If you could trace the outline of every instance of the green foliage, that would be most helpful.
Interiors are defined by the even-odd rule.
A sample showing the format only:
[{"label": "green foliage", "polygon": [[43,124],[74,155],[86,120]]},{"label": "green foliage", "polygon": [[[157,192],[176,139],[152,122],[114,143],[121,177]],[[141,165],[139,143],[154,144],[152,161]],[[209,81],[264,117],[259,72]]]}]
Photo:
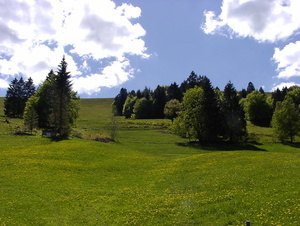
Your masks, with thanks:
[{"label": "green foliage", "polygon": [[120,93],[116,96],[114,100],[113,105],[115,108],[115,113],[113,113],[117,116],[121,116],[123,115],[123,111],[124,105],[128,95],[127,89],[121,88]]},{"label": "green foliage", "polygon": [[30,97],[26,104],[24,115],[24,123],[25,127],[31,131],[32,132],[34,128],[37,128],[38,126],[38,115],[36,111],[37,106],[38,98],[34,96]]},{"label": "green foliage", "polygon": [[151,116],[152,105],[152,101],[147,99],[148,98],[144,97],[142,98],[137,100],[135,104],[133,110],[135,120],[136,119],[149,119]]},{"label": "green foliage", "polygon": [[247,96],[243,101],[242,103],[247,117],[253,124],[263,126],[269,126],[272,116],[272,107],[271,102],[267,100],[267,96],[259,91],[255,90],[256,91],[253,91],[249,94]]},{"label": "green foliage", "polygon": [[30,78],[25,82],[22,77],[19,80],[16,78],[12,81],[6,93],[6,96],[4,102],[4,114],[8,117],[15,117],[19,118],[23,117],[23,115],[25,107],[27,101],[35,92],[35,88],[33,82],[34,81]]},{"label": "green foliage", "polygon": [[229,141],[234,142],[238,142],[242,140],[247,134],[246,122],[245,118],[245,114],[243,109],[239,102],[239,98],[235,89],[232,83],[230,81],[225,87],[223,94],[223,99],[221,100],[222,112],[224,119],[224,136],[229,138]]},{"label": "green foliage", "polygon": [[[244,225],[246,220],[263,225],[299,225],[300,213],[299,185],[300,155],[298,143],[285,145],[264,140],[270,136],[272,129],[251,125],[250,132],[261,138],[264,144],[256,145],[204,144],[186,143],[186,141],[168,132],[166,126],[170,125],[170,120],[133,120],[116,117],[119,121],[118,142],[106,143],[80,139],[70,139],[57,142],[37,136],[21,136],[3,135],[4,120],[0,120],[0,147],[0,170],[1,185],[0,214],[1,224],[8,225],[147,225]],[[78,129],[88,132],[101,133],[111,119],[111,105],[114,99],[82,99]],[[16,125],[21,119],[10,119],[12,126]]]},{"label": "green foliage", "polygon": [[295,107],[295,103],[290,95],[287,95],[283,102],[277,102],[276,108],[272,119],[272,126],[274,129],[275,134],[278,138],[279,140],[283,142],[287,140],[288,138],[292,143],[294,141],[294,137],[300,133],[300,116],[299,111],[300,110]]},{"label": "green foliage", "polygon": [[205,98],[203,89],[199,87],[195,87],[195,88],[187,90],[183,98],[183,103],[182,101],[183,109],[178,118],[174,122],[173,131],[177,134],[181,136],[186,135],[184,136],[195,138],[200,142],[205,140],[205,122],[206,124],[205,118],[205,114],[206,114],[204,106]]},{"label": "green foliage", "polygon": [[36,111],[38,115],[39,123],[39,128],[44,129],[48,129],[55,130],[62,137],[67,137],[70,135],[72,126],[74,126],[75,122],[78,117],[78,113],[80,108],[79,102],[80,98],[76,95],[78,94],[72,90],[72,84],[71,84],[69,72],[67,72],[67,64],[63,58],[58,68],[57,75],[51,70],[46,79],[43,83],[39,88],[35,96],[37,98]]},{"label": "green foliage", "polygon": [[178,101],[180,100],[175,99],[171,99],[171,100],[167,102],[164,108],[164,113],[165,117],[172,120],[172,121],[177,117],[179,112],[182,110],[182,106],[180,102]]},{"label": "green foliage", "polygon": [[124,118],[131,118],[133,113],[134,106],[138,98],[136,96],[128,95],[124,104],[123,111],[122,110],[122,115],[126,117]]},{"label": "green foliage", "polygon": [[153,99],[152,109],[151,118],[161,119],[164,118],[164,108],[167,100],[166,91],[164,87],[158,85],[156,89],[154,91],[152,95]]}]

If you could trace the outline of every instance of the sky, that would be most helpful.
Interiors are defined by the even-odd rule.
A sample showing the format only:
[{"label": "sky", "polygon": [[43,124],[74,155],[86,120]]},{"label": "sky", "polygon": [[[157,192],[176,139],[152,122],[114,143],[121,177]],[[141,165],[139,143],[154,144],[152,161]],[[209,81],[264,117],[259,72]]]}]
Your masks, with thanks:
[{"label": "sky", "polygon": [[208,77],[214,86],[222,90],[230,80],[238,91],[247,87],[250,80],[258,90],[262,86],[266,92],[278,87],[300,85],[300,0],[294,0],[129,0],[0,0],[0,96],[5,96],[8,85],[15,77],[32,78],[37,86],[42,83],[52,68],[55,72],[64,55],[72,76],[73,89],[83,98],[98,98],[115,97],[123,87],[129,91],[148,88],[154,89],[159,85],[169,85],[175,82],[179,84],[189,76],[192,71]]}]

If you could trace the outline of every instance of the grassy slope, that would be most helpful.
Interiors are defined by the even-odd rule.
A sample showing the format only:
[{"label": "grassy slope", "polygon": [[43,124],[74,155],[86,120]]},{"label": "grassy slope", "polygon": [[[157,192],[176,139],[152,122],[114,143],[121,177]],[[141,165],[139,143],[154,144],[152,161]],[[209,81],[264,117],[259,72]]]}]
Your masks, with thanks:
[{"label": "grassy slope", "polygon": [[[207,225],[242,225],[247,219],[258,225],[283,224],[300,224],[300,194],[299,190],[300,152],[297,146],[295,147],[268,142],[262,145],[233,146],[235,147],[187,145],[185,141],[168,133],[165,127],[169,122],[165,120],[127,120],[119,119],[119,130],[118,143],[106,143],[77,139],[55,142],[45,138],[30,136],[19,137],[8,135],[0,135],[0,224],[59,225],[65,224],[72,225],[134,224],[151,225],[155,224],[180,225],[194,224]],[[110,111],[111,99],[90,99],[82,101],[81,117],[78,122],[78,130],[92,130],[96,133],[105,133],[110,119]],[[269,134],[269,130],[251,127],[251,132]],[[0,119],[0,127],[4,128],[4,118]]]}]

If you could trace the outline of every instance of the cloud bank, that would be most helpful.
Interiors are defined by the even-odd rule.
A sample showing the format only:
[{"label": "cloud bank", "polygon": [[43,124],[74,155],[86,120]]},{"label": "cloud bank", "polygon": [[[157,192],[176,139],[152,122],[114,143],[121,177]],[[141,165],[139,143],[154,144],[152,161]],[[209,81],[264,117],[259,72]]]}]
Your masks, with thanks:
[{"label": "cloud bank", "polygon": [[[223,0],[223,3],[221,7],[221,12],[218,16],[214,11],[204,11],[205,23],[200,27],[206,34],[215,34],[224,35],[231,38],[239,37],[240,38],[252,38],[259,42],[277,43],[279,42],[288,42],[291,37],[299,34],[300,24],[300,15],[299,11],[300,7],[300,0]],[[294,76],[300,76],[300,41],[293,43],[287,43],[283,49],[277,48],[274,49],[274,54],[272,58],[277,65],[277,78],[282,79],[288,79]]]},{"label": "cloud bank", "polygon": [[111,0],[103,0],[99,1],[89,0],[82,1],[78,0],[11,0],[9,1],[0,1],[0,88],[5,87],[14,76],[21,75],[26,78],[31,76],[36,84],[44,80],[50,69],[56,69],[64,54],[68,65],[68,69],[73,77],[74,89],[82,93],[92,94],[100,91],[101,87],[110,87],[122,84],[133,76],[135,69],[130,66],[130,57],[149,58],[143,37],[147,33],[140,24],[133,22],[141,16],[141,9],[130,4],[123,4],[118,6]]}]

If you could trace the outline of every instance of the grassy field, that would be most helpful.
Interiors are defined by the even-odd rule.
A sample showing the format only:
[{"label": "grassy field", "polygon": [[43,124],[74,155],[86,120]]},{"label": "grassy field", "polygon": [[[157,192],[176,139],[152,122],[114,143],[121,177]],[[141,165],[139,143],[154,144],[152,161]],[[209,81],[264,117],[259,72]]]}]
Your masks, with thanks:
[{"label": "grassy field", "polygon": [[[110,106],[113,99],[83,99],[81,103],[82,109],[77,125],[77,131],[87,137],[106,136],[110,133],[110,125],[113,120],[117,122],[118,128],[117,142],[107,143],[75,138],[58,142],[39,136],[13,136],[13,132],[22,125],[22,120],[10,118],[10,126],[4,122],[5,118],[0,116],[0,225],[147,225],[244,225],[248,219],[254,225],[300,225],[300,152],[298,144],[286,145],[274,142],[271,129],[256,127],[249,124],[249,131],[257,142],[253,144],[236,146],[192,144],[169,133],[170,120],[127,120],[120,118],[112,119]],[[0,115],[3,114],[2,104],[4,100],[0,98]]]}]

